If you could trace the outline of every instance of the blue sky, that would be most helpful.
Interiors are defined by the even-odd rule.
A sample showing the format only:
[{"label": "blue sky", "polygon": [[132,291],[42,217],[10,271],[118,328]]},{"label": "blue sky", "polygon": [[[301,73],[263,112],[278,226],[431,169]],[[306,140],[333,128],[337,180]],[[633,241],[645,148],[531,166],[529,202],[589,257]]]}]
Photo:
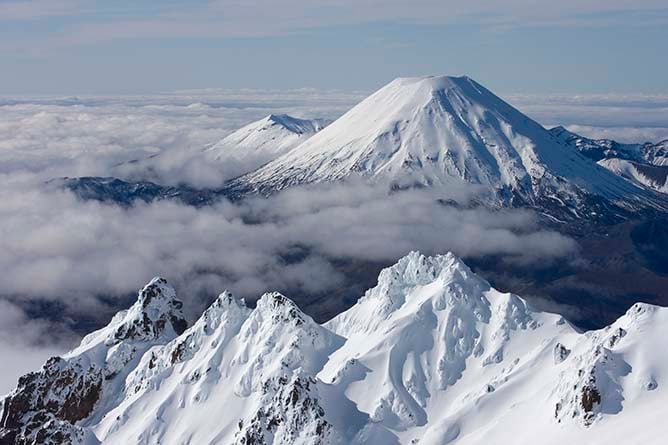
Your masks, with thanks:
[{"label": "blue sky", "polygon": [[519,0],[457,2],[446,0],[319,0],[308,2],[293,0],[142,1],[46,0],[0,0],[0,95],[47,94],[97,94],[150,93],[188,88],[295,88],[304,87],[370,90],[398,76],[433,74],[469,74],[495,91],[537,93],[668,93],[668,7],[663,0],[565,0],[558,2]]}]

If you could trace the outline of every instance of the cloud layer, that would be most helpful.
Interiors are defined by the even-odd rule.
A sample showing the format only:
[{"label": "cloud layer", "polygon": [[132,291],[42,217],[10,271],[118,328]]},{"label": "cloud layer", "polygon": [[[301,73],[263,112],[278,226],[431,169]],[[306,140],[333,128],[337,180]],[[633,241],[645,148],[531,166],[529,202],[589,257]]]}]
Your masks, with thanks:
[{"label": "cloud layer", "polygon": [[[96,296],[126,296],[155,275],[163,275],[183,290],[193,292],[183,298],[194,298],[200,285],[210,294],[228,288],[248,298],[257,297],[262,291],[294,289],[307,294],[331,290],[343,280],[330,261],[337,258],[390,263],[414,248],[433,254],[451,250],[463,256],[499,254],[524,262],[566,256],[575,252],[575,243],[563,236],[540,229],[530,213],[463,209],[438,204],[436,199],[453,197],[422,190],[388,194],[385,187],[349,184],[290,190],[269,198],[255,198],[239,204],[224,203],[199,209],[167,201],[136,205],[127,209],[95,202],[82,202],[68,192],[27,187],[26,183],[15,181],[0,191],[0,233],[6,234],[0,241],[0,266],[5,272],[0,279],[0,287],[5,295],[24,298],[54,298],[79,310],[90,311],[97,302]],[[285,260],[296,250],[301,254],[297,260]]]},{"label": "cloud layer", "polygon": [[668,138],[668,95],[661,94],[653,95],[640,94],[632,95],[524,95],[510,94],[505,96],[507,100],[526,114],[548,127],[562,125],[579,134],[593,138],[607,138],[628,143],[657,142]]},{"label": "cloud layer", "polygon": [[362,94],[331,91],[300,90],[279,92],[265,91],[204,91],[147,97],[103,98],[0,99],[0,111],[3,117],[0,124],[0,174],[27,174],[43,180],[64,176],[100,176],[113,175],[127,177],[147,176],[147,162],[142,162],[155,155],[150,161],[151,173],[147,178],[166,184],[174,185],[182,182],[201,187],[217,186],[240,170],[234,166],[211,163],[201,155],[202,149],[247,123],[275,112],[286,112],[299,116],[335,118],[361,99]]},{"label": "cloud layer", "polygon": [[61,354],[76,344],[75,336],[63,329],[61,325],[41,320],[30,319],[21,308],[5,300],[0,300],[0,358],[0,397],[12,390],[21,375],[39,368],[48,357]]}]

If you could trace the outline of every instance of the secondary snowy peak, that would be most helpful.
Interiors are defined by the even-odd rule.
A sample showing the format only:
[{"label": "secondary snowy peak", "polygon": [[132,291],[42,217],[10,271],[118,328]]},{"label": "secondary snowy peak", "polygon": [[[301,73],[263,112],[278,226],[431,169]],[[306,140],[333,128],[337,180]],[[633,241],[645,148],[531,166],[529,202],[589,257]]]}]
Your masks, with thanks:
[{"label": "secondary snowy peak", "polygon": [[[658,320],[668,316],[667,310],[639,303],[609,328],[581,335],[559,316],[534,311],[520,297],[496,291],[452,254],[433,257],[412,253],[382,272],[377,286],[371,290],[353,307],[325,325],[348,340],[336,351],[318,376],[344,392],[362,412],[368,413],[376,431],[382,429],[394,437],[367,443],[479,444],[484,443],[562,443],[566,440],[602,444],[614,437],[607,419],[613,416],[617,432],[633,428],[634,418],[646,412],[658,419],[652,410],[658,409],[659,397],[654,393],[668,360],[651,353],[660,337],[657,330],[667,331]],[[662,435],[654,431],[654,441]],[[639,371],[632,376],[631,369]]]},{"label": "secondary snowy peak", "polygon": [[[493,290],[486,281],[477,276],[460,260],[452,254],[429,258],[413,251],[395,265],[381,272],[377,286],[369,291],[357,304],[325,325],[348,340],[346,344],[335,352],[320,375],[323,380],[348,387],[347,393],[372,420],[394,431],[428,426],[431,414],[448,406],[454,411],[477,391],[492,391],[501,386],[517,364],[514,359],[527,354],[548,338],[574,331],[557,316],[533,312],[521,298]],[[372,370],[361,379],[357,375],[360,369]],[[495,366],[502,363],[506,366],[502,371]],[[447,439],[441,436],[439,444]]]},{"label": "secondary snowy peak", "polygon": [[303,142],[326,126],[328,122],[322,119],[314,119],[310,120],[297,118],[284,114],[273,114],[251,123],[232,133],[206,150],[207,155],[217,161],[235,161],[244,162],[247,172],[258,167],[264,163],[272,160],[288,151]]},{"label": "secondary snowy peak", "polygon": [[414,251],[402,258],[394,265],[381,271],[377,285],[365,294],[354,307],[329,321],[326,326],[344,337],[348,337],[350,333],[359,331],[366,332],[372,331],[385,322],[396,312],[409,307],[416,311],[425,302],[424,298],[432,298],[434,294],[422,293],[409,301],[408,298],[417,294],[413,291],[430,285],[437,286],[439,290],[454,283],[459,286],[464,285],[470,290],[474,288],[478,291],[488,285],[481,279],[475,275],[471,271],[461,260],[451,253],[432,257],[428,257]]},{"label": "secondary snowy peak", "polygon": [[[16,390],[5,399],[0,430],[0,444],[66,443],[81,444],[198,444],[203,443],[289,445],[349,444],[394,445],[409,443],[475,445],[484,443],[547,444],[579,443],[606,444],[629,433],[645,444],[661,443],[668,430],[663,418],[667,397],[668,357],[660,353],[668,335],[668,310],[638,303],[614,324],[602,330],[580,333],[557,315],[535,311],[519,296],[497,291],[452,253],[429,257],[414,251],[380,273],[377,284],[351,308],[324,325],[317,324],[288,298],[277,292],[261,295],[253,309],[227,291],[222,293],[192,326],[177,335],[178,328],[167,328],[172,315],[181,313],[172,290],[159,278],[141,290],[137,303],[64,357],[50,359],[40,371],[22,377]],[[152,324],[165,324],[159,336],[152,327],[140,335],[115,337],[145,314]]]},{"label": "secondary snowy peak", "polygon": [[538,194],[576,193],[581,190],[614,198],[633,196],[637,189],[559,142],[545,129],[468,77],[446,77],[398,78],[370,96],[316,135],[260,169],[232,182],[229,189],[248,189],[266,193],[296,184],[332,181],[358,175],[377,180],[388,180],[398,185],[445,185],[461,181],[488,186],[503,196],[518,195],[524,200],[533,201]]},{"label": "secondary snowy peak", "polygon": [[[315,380],[315,373],[321,369],[328,356],[342,344],[343,340],[318,324],[298,309],[292,301],[278,293],[267,293],[258,300],[253,310],[228,292],[223,292],[194,325],[168,344],[154,348],[145,354],[139,364],[126,380],[126,387],[131,395],[90,426],[105,443],[231,443],[239,444],[260,443],[290,444],[297,442],[306,444],[337,443],[338,434],[323,407],[319,395],[321,383]],[[160,418],[165,423],[156,430],[153,418]],[[221,411],[220,406],[230,407]]]}]

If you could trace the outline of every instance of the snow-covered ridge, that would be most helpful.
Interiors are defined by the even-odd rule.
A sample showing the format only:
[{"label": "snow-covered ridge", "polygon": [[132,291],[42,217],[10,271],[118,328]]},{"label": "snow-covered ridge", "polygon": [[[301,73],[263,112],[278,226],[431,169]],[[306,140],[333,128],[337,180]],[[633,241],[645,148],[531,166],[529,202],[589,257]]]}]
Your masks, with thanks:
[{"label": "snow-covered ridge", "polygon": [[50,359],[41,371],[22,377],[17,389],[5,399],[0,432],[0,443],[44,443],[233,444],[379,444],[586,443],[603,444],[629,433],[643,444],[661,443],[668,429],[662,419],[667,398],[668,358],[661,352],[668,330],[668,310],[638,303],[612,325],[599,331],[580,333],[558,315],[534,311],[521,297],[495,290],[453,254],[428,257],[414,251],[380,273],[378,281],[353,307],[321,326],[280,293],[265,293],[252,308],[226,291],[185,331],[179,302],[163,279],[155,279],[141,291],[136,305],[114,317],[109,326],[85,338],[80,347],[61,358]]}]

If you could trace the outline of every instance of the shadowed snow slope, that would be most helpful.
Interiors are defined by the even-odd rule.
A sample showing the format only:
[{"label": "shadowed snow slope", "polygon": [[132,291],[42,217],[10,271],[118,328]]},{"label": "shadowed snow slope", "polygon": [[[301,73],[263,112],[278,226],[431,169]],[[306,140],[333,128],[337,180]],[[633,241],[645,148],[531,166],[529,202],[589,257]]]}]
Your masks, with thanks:
[{"label": "shadowed snow slope", "polygon": [[561,143],[547,130],[468,77],[423,77],[396,79],[370,96],[316,135],[258,170],[239,178],[228,185],[231,190],[251,190],[266,193],[296,184],[333,181],[357,175],[379,180],[389,180],[397,186],[427,185],[433,186],[464,182],[488,186],[506,200],[514,197],[531,203],[540,197],[558,195],[572,196],[584,193],[594,194],[613,200],[638,201],[642,191]]},{"label": "shadowed snow slope", "polygon": [[226,291],[184,332],[179,302],[162,279],[156,279],[141,291],[137,304],[115,317],[108,327],[86,337],[81,346],[62,358],[53,358],[38,372],[25,375],[4,402],[0,443],[73,443],[206,444],[400,444],[575,443],[608,444],[620,437],[634,437],[633,443],[661,444],[668,429],[663,419],[668,375],[668,359],[662,352],[668,331],[668,312],[662,308],[638,303],[610,327],[580,334],[558,315],[534,311],[517,295],[498,292],[452,254],[430,257],[413,252],[381,272],[377,285],[366,293],[354,307],[320,326],[280,293],[264,294],[253,310]]}]

